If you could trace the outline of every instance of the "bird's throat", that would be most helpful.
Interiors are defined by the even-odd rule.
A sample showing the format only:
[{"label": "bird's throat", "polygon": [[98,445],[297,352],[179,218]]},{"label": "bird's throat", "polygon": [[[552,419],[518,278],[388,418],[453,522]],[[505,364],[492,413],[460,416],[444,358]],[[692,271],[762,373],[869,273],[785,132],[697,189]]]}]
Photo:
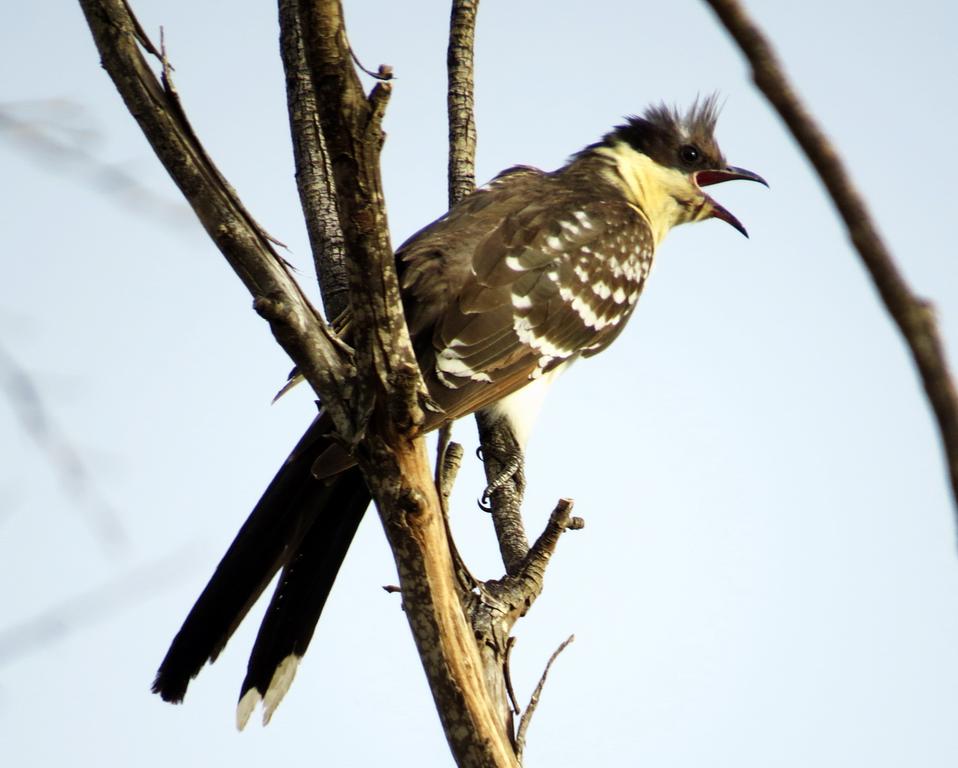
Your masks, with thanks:
[{"label": "bird's throat", "polygon": [[633,205],[649,224],[657,248],[667,234],[674,226],[694,220],[701,207],[689,203],[703,197],[702,193],[689,179],[688,175],[677,169],[662,166],[624,142],[619,142],[612,146],[599,148],[595,151],[610,163],[605,177],[621,189],[629,203]]}]

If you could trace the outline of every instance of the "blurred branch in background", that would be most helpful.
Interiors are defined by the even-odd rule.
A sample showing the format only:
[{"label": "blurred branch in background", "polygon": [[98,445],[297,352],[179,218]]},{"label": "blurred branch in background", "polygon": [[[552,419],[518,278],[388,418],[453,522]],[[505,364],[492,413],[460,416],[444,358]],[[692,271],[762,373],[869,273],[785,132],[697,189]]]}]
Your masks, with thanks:
[{"label": "blurred branch in background", "polygon": [[30,653],[44,650],[48,646],[87,626],[107,620],[174,586],[181,579],[190,573],[199,561],[200,548],[192,545],[111,579],[100,586],[67,599],[60,603],[47,608],[35,616],[21,623],[0,630],[0,667],[13,662]]},{"label": "blurred branch in background", "polygon": [[24,431],[38,447],[59,479],[64,492],[84,515],[87,525],[106,552],[114,555],[127,546],[128,539],[119,514],[104,496],[83,460],[81,455],[57,423],[44,401],[37,386],[29,375],[4,348],[0,345],[0,391],[9,402],[12,410]]},{"label": "blurred branch in background", "polygon": [[779,114],[815,168],[844,222],[852,242],[860,255],[888,311],[900,329],[919,371],[926,394],[935,414],[942,439],[952,487],[953,499],[958,508],[958,396],[945,359],[944,347],[938,331],[934,309],[931,303],[913,293],[877,230],[864,199],[853,182],[840,156],[798,96],[786,75],[773,47],[763,32],[748,15],[737,0],[706,0],[742,50],[752,69],[752,79]]},{"label": "blurred branch in background", "polygon": [[194,223],[195,217],[189,207],[156,193],[125,168],[129,163],[110,162],[96,150],[104,142],[101,133],[87,121],[84,107],[76,102],[60,99],[45,99],[34,101],[0,103],[0,139],[17,149],[20,155],[52,173],[75,178],[78,182],[129,210],[154,220],[165,228],[196,238],[200,233]]}]

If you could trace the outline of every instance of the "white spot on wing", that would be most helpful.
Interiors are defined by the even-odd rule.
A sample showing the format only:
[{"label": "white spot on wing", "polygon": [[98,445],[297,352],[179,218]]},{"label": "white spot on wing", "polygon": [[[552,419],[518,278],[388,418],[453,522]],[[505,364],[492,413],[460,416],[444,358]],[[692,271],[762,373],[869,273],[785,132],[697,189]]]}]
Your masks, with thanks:
[{"label": "white spot on wing", "polygon": [[[437,374],[442,382],[448,386],[455,388],[443,374],[447,374],[461,378],[468,378],[474,381],[487,382],[491,380],[487,373],[475,370],[465,363],[457,352],[448,347],[440,352],[436,359]],[[450,345],[456,345],[456,339]]]},{"label": "white spot on wing", "polygon": [[580,224],[586,229],[593,229],[593,226],[588,215],[584,211],[576,211],[572,214]]},{"label": "white spot on wing", "polygon": [[519,310],[523,310],[531,308],[533,301],[528,295],[521,295],[513,293],[511,296],[511,302],[513,307]]},{"label": "white spot on wing", "polygon": [[450,389],[459,389],[459,383],[454,382],[444,375],[437,365],[434,369],[435,374],[438,380],[446,387]]},{"label": "white spot on wing", "polygon": [[605,322],[597,316],[588,303],[584,301],[580,296],[574,296],[572,303],[572,307],[587,326],[594,328],[598,330],[605,326]]},{"label": "white spot on wing", "polygon": [[550,341],[547,336],[537,334],[525,317],[515,321],[514,328],[521,342],[536,350],[542,356],[549,356],[553,358],[567,358],[576,351],[576,349],[559,346]]},{"label": "white spot on wing", "polygon": [[562,242],[560,238],[556,236],[549,236],[546,240],[546,245],[551,249],[558,251],[562,249]]}]

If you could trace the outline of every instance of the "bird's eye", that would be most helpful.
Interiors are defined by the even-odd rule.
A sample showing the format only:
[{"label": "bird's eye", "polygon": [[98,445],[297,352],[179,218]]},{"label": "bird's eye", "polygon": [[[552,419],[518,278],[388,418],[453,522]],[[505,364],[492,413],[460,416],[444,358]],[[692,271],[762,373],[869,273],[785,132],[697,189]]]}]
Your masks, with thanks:
[{"label": "bird's eye", "polygon": [[684,163],[691,165],[696,164],[701,158],[701,153],[699,149],[692,145],[683,145],[679,150],[679,156]]}]

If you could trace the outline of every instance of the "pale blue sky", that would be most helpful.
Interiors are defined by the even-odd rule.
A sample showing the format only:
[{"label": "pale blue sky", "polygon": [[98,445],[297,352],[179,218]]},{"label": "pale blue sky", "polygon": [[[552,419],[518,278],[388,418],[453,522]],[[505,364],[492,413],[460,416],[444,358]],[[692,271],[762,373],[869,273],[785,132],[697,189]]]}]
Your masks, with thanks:
[{"label": "pale blue sky", "polygon": [[[537,531],[559,496],[572,496],[587,527],[561,541],[542,600],[518,626],[513,668],[520,700],[526,701],[550,652],[572,631],[578,639],[556,663],[529,734],[528,766],[637,765],[652,767],[950,768],[958,758],[958,552],[938,439],[909,359],[805,161],[748,81],[742,60],[702,3],[559,2],[486,3],[480,13],[477,95],[480,180],[517,161],[552,168],[625,115],[663,99],[681,104],[717,89],[727,100],[717,134],[730,161],[765,175],[772,187],[724,185],[715,194],[749,227],[750,241],[716,221],[671,234],[632,323],[612,350],[571,370],[551,394],[529,446],[527,520]],[[241,285],[193,220],[104,75],[76,4],[61,2],[0,9],[3,109],[88,152],[94,161],[40,158],[9,130],[0,133],[6,278],[0,291],[0,347],[30,374],[58,428],[80,452],[96,493],[64,487],[5,401],[0,402],[0,577],[6,586],[0,629],[0,746],[10,766],[277,764],[442,766],[451,764],[398,600],[380,590],[396,578],[376,517],[367,516],[296,682],[268,728],[234,732],[233,711],[256,621],[247,621],[219,661],[192,684],[185,707],[166,706],[147,692],[157,663],[211,569],[314,410],[306,390],[269,406],[289,367]],[[956,205],[954,6],[932,0],[901,3],[752,2],[812,109],[849,163],[908,279],[936,305],[951,357],[958,361],[958,277],[952,220]],[[198,134],[256,217],[289,246],[304,283],[315,293],[292,171],[273,4],[133,0],[147,31],[163,26],[179,89]],[[384,174],[394,244],[444,211],[445,192],[445,3],[347,2],[353,46],[367,68],[390,63],[398,74],[387,120]],[[482,483],[472,460],[460,480],[453,518],[461,548],[477,575],[498,576],[491,526],[474,504]],[[35,648],[21,646],[13,631],[59,605],[70,630]],[[128,542],[111,551],[90,526],[105,503],[119,516]],[[136,178],[148,196],[92,169],[105,164]],[[119,580],[105,600],[70,602]],[[472,446],[472,425],[462,423],[456,437]]]}]

